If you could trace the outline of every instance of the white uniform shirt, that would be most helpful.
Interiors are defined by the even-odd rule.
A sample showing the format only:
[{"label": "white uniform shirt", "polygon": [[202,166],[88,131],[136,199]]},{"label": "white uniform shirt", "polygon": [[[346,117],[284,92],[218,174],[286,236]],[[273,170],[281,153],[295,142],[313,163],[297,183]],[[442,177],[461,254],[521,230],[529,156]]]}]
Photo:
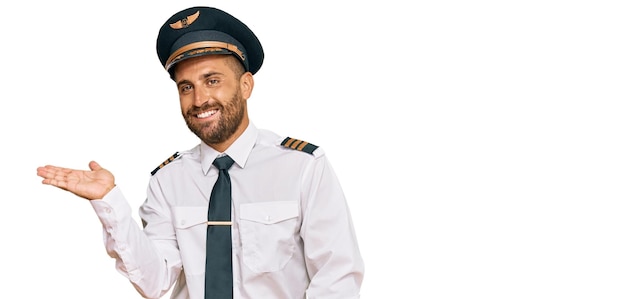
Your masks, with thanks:
[{"label": "white uniform shirt", "polygon": [[[364,269],[348,207],[339,183],[321,148],[316,149],[312,154],[283,147],[279,143],[284,139],[270,131],[260,130],[251,123],[244,133],[226,152],[235,162],[229,171],[232,184],[232,225],[234,298],[335,299],[359,298]],[[208,202],[219,172],[212,163],[219,153],[202,143],[170,162],[151,177],[147,191],[147,197],[139,212],[145,227],[141,228],[131,217],[131,210],[119,187],[115,188],[101,200],[91,200],[92,205],[103,225],[105,246],[110,256],[116,259],[116,268],[125,275],[145,298],[160,298],[176,283],[171,298],[180,299],[204,299],[204,276]]]}]

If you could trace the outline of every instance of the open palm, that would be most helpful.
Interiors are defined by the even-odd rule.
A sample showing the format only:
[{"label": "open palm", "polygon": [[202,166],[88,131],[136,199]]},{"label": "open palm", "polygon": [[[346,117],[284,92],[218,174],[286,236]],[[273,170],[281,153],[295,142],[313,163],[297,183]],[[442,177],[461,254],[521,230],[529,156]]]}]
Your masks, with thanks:
[{"label": "open palm", "polygon": [[49,165],[37,168],[37,175],[43,178],[42,184],[51,185],[73,193],[76,195],[90,200],[103,198],[115,185],[115,182],[113,174],[100,166],[97,162],[91,161],[89,164],[90,171],[71,169]]}]

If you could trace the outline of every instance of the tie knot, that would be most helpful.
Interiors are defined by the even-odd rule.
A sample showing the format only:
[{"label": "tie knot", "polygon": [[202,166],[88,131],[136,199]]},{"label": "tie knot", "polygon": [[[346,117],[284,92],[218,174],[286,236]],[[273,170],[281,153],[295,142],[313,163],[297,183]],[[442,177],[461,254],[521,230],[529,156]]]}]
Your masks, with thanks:
[{"label": "tie knot", "polygon": [[226,170],[230,168],[234,162],[234,160],[227,155],[220,157],[215,159],[213,163],[219,170]]}]

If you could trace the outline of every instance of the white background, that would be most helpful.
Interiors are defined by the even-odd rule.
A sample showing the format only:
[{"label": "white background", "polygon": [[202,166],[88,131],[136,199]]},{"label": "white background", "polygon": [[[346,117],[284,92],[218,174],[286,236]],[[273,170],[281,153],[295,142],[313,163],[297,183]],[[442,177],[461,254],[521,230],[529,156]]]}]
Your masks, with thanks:
[{"label": "white background", "polygon": [[111,170],[135,210],[143,201],[150,171],[175,151],[188,149],[197,143],[180,116],[175,87],[162,69],[154,50],[158,29],[172,13],[193,5],[214,5],[236,15],[254,30],[264,45],[267,59],[256,77],[255,90],[249,104],[251,117],[256,126],[323,146],[341,180],[350,205],[366,265],[362,299],[397,298],[626,298],[626,140],[626,41],[626,11],[619,1],[308,1],[98,1],[37,1],[2,2],[0,115],[3,201],[0,209],[2,292],[17,298],[140,298],[127,280],[114,269],[114,261],[105,254],[99,222],[87,201],[39,182],[35,168],[46,164],[85,169],[92,158]]}]

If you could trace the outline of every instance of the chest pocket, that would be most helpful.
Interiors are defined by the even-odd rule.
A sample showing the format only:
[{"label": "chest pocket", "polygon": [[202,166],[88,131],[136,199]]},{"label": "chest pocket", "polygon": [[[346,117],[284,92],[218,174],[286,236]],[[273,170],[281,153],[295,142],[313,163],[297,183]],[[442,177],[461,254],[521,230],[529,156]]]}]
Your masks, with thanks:
[{"label": "chest pocket", "polygon": [[176,235],[183,265],[186,275],[204,275],[205,270],[204,261],[205,255],[206,233],[207,227],[206,223],[208,206],[193,206],[191,207],[173,207],[173,218]]},{"label": "chest pocket", "polygon": [[239,221],[243,258],[244,264],[252,270],[256,272],[274,272],[283,269],[287,263],[292,258],[295,248],[295,238],[298,230],[297,228],[299,212],[298,203],[293,201],[276,201],[272,202],[241,204],[240,209]]}]

